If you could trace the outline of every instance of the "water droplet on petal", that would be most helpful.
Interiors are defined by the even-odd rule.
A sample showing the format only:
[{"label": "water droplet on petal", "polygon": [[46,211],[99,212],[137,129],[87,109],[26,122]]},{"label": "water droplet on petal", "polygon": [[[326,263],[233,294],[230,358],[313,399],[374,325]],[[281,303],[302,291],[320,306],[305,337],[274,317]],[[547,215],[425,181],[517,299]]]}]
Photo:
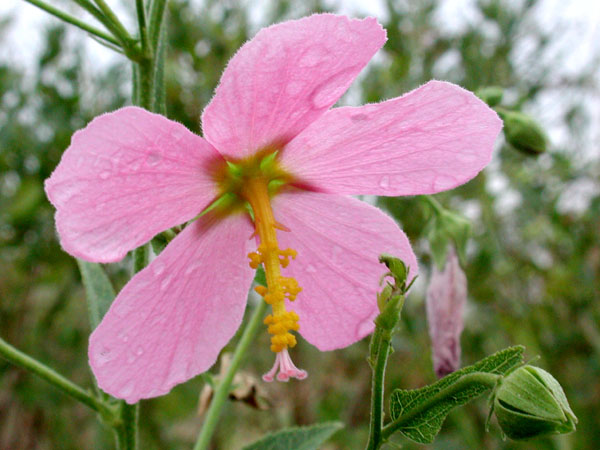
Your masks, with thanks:
[{"label": "water droplet on petal", "polygon": [[164,272],[165,268],[165,264],[159,261],[156,261],[151,264],[152,270],[155,276],[159,276],[160,275]]},{"label": "water droplet on petal", "polygon": [[327,53],[325,49],[320,46],[315,46],[308,49],[300,58],[298,63],[300,67],[313,67],[317,65],[327,58]]},{"label": "water droplet on petal", "polygon": [[143,354],[144,352],[143,348],[140,346],[139,346],[136,351],[136,354],[139,356]]},{"label": "water droplet on petal", "polygon": [[155,166],[161,161],[162,157],[163,156],[158,153],[155,152],[151,153],[147,156],[147,164],[151,166]]},{"label": "water droplet on petal", "polygon": [[311,264],[310,264],[306,266],[306,272],[311,273],[316,273],[317,271],[315,267]]},{"label": "water droplet on petal", "polygon": [[366,114],[362,113],[351,114],[350,119],[353,121],[363,121],[368,119],[370,117]]},{"label": "water droplet on petal", "polygon": [[133,161],[130,166],[131,170],[135,172],[136,171],[137,171],[141,168],[142,162],[142,161],[138,159],[134,161]]},{"label": "water droplet on petal", "polygon": [[390,185],[390,180],[389,176],[383,176],[379,181],[379,186],[382,188],[388,188]]},{"label": "water droplet on petal", "polygon": [[99,366],[103,365],[110,361],[112,359],[111,354],[111,349],[107,347],[103,346],[98,350],[94,349],[95,361]]},{"label": "water droplet on petal", "polygon": [[336,102],[339,98],[347,89],[349,82],[354,79],[355,68],[350,68],[331,77],[314,90],[312,96],[312,103],[315,108],[320,109],[327,107]]},{"label": "water droplet on petal", "polygon": [[109,178],[110,176],[110,172],[108,171],[104,171],[99,174],[101,175],[99,175],[102,180],[105,180]]},{"label": "water droplet on petal", "polygon": [[161,291],[165,291],[169,286],[172,280],[172,276],[169,276],[162,280],[162,281],[160,285],[160,289]]},{"label": "water droplet on petal", "polygon": [[133,392],[135,383],[134,381],[131,381],[121,389],[120,389],[119,393],[120,397],[126,398],[130,396]]},{"label": "water droplet on petal", "polygon": [[456,185],[456,180],[454,177],[446,175],[438,175],[434,180],[432,184],[432,188],[436,191],[441,191],[449,189]]}]

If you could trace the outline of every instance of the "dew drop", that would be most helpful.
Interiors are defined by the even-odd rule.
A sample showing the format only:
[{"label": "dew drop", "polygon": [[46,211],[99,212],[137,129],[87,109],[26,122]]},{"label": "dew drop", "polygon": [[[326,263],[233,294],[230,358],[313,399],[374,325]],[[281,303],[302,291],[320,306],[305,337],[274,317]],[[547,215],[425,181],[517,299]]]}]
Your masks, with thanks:
[{"label": "dew drop", "polygon": [[389,176],[383,176],[379,181],[379,186],[382,188],[388,188],[390,185],[390,181]]},{"label": "dew drop", "polygon": [[436,191],[446,190],[452,188],[456,183],[456,179],[453,177],[445,175],[439,175],[433,180],[432,188]]},{"label": "dew drop", "polygon": [[140,346],[139,346],[136,351],[136,354],[139,356],[141,356],[144,352],[143,348]]},{"label": "dew drop", "polygon": [[136,171],[138,171],[141,167],[142,161],[138,159],[132,162],[130,166],[131,170],[135,172]]},{"label": "dew drop", "polygon": [[310,264],[306,266],[306,272],[311,273],[316,273],[317,271],[315,267],[311,264]]},{"label": "dew drop", "polygon": [[353,79],[354,72],[354,68],[350,68],[335,75],[328,79],[314,90],[312,96],[312,102],[314,107],[318,109],[324,108],[329,106],[337,101],[341,95],[345,92],[348,86],[348,82]]},{"label": "dew drop", "polygon": [[370,117],[366,114],[362,113],[357,113],[352,115],[351,114],[350,119],[353,121],[363,121],[368,119]]},{"label": "dew drop", "polygon": [[105,180],[109,178],[110,176],[110,172],[108,171],[104,171],[99,174],[101,175],[99,175],[102,180]]},{"label": "dew drop", "polygon": [[153,271],[154,275],[157,276],[161,275],[164,271],[165,269],[165,264],[159,261],[154,261],[151,266]]},{"label": "dew drop", "polygon": [[160,284],[160,289],[161,291],[165,291],[169,286],[172,280],[172,278],[173,277],[169,276],[163,280],[162,281]]},{"label": "dew drop", "polygon": [[135,382],[131,381],[120,390],[119,393],[120,397],[126,398],[130,396],[133,392],[134,388],[134,383]]},{"label": "dew drop", "polygon": [[150,153],[147,157],[147,161],[148,165],[152,166],[156,166],[160,161],[162,159],[162,155],[161,155],[158,153],[152,152],[154,153]]},{"label": "dew drop", "polygon": [[105,364],[111,360],[111,352],[110,348],[106,347],[101,347],[99,351],[95,351],[95,359],[97,364],[101,366]]},{"label": "dew drop", "polygon": [[313,67],[317,65],[323,61],[327,56],[326,50],[319,46],[315,46],[308,49],[300,58],[298,63],[300,67]]}]

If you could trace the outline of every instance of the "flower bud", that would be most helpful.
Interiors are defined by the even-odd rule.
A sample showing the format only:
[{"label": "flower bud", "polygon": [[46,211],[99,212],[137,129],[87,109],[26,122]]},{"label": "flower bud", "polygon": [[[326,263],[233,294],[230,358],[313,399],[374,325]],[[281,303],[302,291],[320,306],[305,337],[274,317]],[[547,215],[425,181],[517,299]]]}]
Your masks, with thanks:
[{"label": "flower bud", "polygon": [[570,407],[561,386],[552,375],[540,368],[527,365],[519,368],[504,378],[494,395],[494,411],[500,426],[505,434],[512,439],[527,439],[552,434],[570,433],[575,430],[577,419]]},{"label": "flower bud", "polygon": [[477,96],[491,107],[497,106],[501,103],[503,96],[503,88],[496,86],[490,86],[479,89],[475,92]]},{"label": "flower bud", "polygon": [[447,251],[446,261],[442,272],[434,266],[427,292],[426,299],[427,316],[430,336],[432,344],[434,370],[439,378],[457,370],[460,366],[460,357],[461,353],[460,338],[463,328],[463,314],[467,298],[467,279],[461,268],[454,246],[450,245]]},{"label": "flower bud", "polygon": [[514,147],[523,153],[530,155],[537,155],[545,152],[547,145],[547,139],[545,134],[541,127],[529,116],[520,112],[510,111],[498,111],[500,116],[504,122],[504,132],[506,140]]}]

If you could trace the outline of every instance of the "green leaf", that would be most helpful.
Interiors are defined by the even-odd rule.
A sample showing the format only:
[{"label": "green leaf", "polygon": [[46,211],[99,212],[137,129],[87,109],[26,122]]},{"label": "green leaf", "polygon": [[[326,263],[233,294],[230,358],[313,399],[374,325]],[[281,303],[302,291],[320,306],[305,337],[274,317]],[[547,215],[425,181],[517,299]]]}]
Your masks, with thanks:
[{"label": "green leaf", "polygon": [[326,422],[310,426],[287,428],[265,436],[258,441],[244,448],[244,450],[281,450],[285,449],[304,450],[318,450],[323,443],[337,431],[345,426],[339,422]]},{"label": "green leaf", "polygon": [[[485,358],[474,365],[468,366],[447,376],[433,384],[414,390],[405,390],[397,389],[392,394],[390,404],[391,419],[395,421],[418,407],[459,381],[465,375],[480,372],[500,375],[504,375],[517,366],[521,364],[524,347],[516,346],[503,350]],[[428,408],[397,429],[408,438],[419,443],[427,444],[432,442],[439,431],[447,415],[454,407],[463,405],[476,398],[489,389],[489,385],[478,383],[471,383],[434,403]]]},{"label": "green leaf", "polygon": [[266,286],[267,286],[266,274],[261,264],[257,269],[256,272],[255,276],[254,281],[257,285]]},{"label": "green leaf", "polygon": [[92,330],[96,328],[109,308],[115,297],[115,291],[109,279],[101,265],[97,263],[92,263],[77,259],[77,261],[86,293],[86,299],[88,307],[89,318]]}]

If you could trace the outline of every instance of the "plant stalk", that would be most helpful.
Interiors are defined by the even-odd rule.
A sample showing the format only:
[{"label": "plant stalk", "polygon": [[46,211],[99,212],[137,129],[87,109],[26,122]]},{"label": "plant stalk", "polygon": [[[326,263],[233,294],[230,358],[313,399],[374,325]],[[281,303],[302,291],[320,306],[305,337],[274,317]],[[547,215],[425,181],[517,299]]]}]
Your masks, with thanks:
[{"label": "plant stalk", "polygon": [[216,427],[225,402],[229,394],[233,379],[259,329],[268,304],[261,300],[248,323],[236,348],[230,364],[224,376],[219,383],[212,400],[203,425],[193,450],[207,450]]}]

